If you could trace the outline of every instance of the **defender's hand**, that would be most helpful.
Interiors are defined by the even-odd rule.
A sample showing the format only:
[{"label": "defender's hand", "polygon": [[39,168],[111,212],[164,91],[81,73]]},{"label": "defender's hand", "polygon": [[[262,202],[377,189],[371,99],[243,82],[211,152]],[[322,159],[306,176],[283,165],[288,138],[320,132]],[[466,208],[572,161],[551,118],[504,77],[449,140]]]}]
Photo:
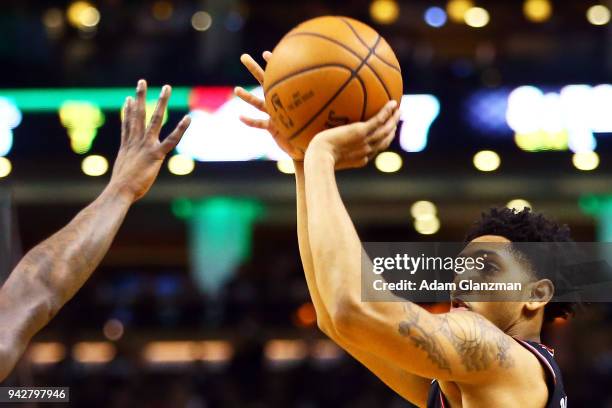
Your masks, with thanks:
[{"label": "defender's hand", "polygon": [[124,115],[121,133],[121,145],[114,166],[110,184],[135,202],[146,194],[152,185],[156,178],[166,155],[176,147],[190,123],[190,119],[187,115],[181,120],[171,134],[160,142],[159,137],[163,118],[171,92],[171,87],[167,85],[163,86],[157,105],[148,126],[145,123],[145,106],[147,87],[146,81],[140,80],[137,86],[137,94],[135,102],[132,97],[128,97],[123,108]]},{"label": "defender's hand", "polygon": [[314,137],[307,150],[306,156],[314,156],[319,154],[330,155],[336,169],[354,168],[363,167],[380,152],[388,148],[394,138],[400,114],[396,101],[392,100],[385,105],[376,115],[366,122],[360,122],[333,128],[321,132]]},{"label": "defender's hand", "polygon": [[[270,133],[280,148],[295,160],[303,160],[303,153],[291,145],[286,139],[282,137],[274,126],[270,118],[264,119],[258,119],[241,116],[240,120],[248,126],[266,130]],[[249,54],[243,54],[240,59],[242,63],[259,83],[263,87],[264,70]],[[241,87],[236,87],[234,90],[235,95],[257,109],[267,114],[264,100],[261,99],[250,93]],[[271,58],[272,53],[266,50],[262,55],[266,63]]]}]

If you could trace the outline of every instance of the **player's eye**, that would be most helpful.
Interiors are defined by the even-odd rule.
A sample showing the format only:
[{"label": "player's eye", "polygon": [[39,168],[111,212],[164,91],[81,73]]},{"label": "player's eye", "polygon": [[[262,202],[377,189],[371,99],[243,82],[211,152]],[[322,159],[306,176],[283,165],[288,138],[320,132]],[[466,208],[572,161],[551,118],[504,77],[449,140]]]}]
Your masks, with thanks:
[{"label": "player's eye", "polygon": [[485,261],[484,264],[484,268],[481,270],[486,274],[492,274],[496,273],[500,270],[498,266],[494,262],[490,261]]}]

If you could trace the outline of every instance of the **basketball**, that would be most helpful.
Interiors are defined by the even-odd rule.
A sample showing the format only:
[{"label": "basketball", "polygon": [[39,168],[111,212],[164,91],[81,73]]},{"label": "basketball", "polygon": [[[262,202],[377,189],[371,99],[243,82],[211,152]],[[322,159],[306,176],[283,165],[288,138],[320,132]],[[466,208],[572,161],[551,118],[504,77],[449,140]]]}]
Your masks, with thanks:
[{"label": "basketball", "polygon": [[274,49],[264,74],[264,87],[266,108],[276,129],[295,147],[304,152],[311,139],[319,132],[325,129],[354,122],[367,120],[374,115],[391,99],[400,102],[403,90],[400,65],[391,47],[376,31],[364,23],[347,17],[327,16],[309,20],[297,26],[284,36]]}]

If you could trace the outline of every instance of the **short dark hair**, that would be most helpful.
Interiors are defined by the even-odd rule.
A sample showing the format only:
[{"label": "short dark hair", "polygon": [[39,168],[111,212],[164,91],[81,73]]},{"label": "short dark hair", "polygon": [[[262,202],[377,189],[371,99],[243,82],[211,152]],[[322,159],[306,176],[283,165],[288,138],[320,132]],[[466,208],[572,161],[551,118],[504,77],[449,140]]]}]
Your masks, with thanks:
[{"label": "short dark hair", "polygon": [[[535,213],[527,207],[520,211],[504,207],[502,208],[491,208],[486,212],[482,213],[480,219],[475,222],[467,232],[466,241],[470,241],[480,236],[487,235],[495,235],[502,236],[513,242],[573,242],[569,227],[564,224],[560,225],[541,214]],[[544,321],[549,322],[558,317],[566,318],[575,313],[576,302],[550,302],[544,308]],[[536,263],[532,259],[532,264]]]}]

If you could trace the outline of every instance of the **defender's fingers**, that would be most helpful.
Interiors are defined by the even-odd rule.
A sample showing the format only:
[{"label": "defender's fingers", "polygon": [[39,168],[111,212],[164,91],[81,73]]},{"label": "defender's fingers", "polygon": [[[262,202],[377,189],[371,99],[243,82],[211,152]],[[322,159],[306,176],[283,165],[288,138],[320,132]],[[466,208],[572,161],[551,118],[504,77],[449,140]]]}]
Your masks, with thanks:
[{"label": "defender's fingers", "polygon": [[[147,85],[145,80],[142,79],[138,81],[136,90],[137,92],[135,105],[134,110],[134,118],[132,124],[132,132],[137,133],[144,131],[145,110],[145,106]],[[131,136],[135,136],[132,133]]]},{"label": "defender's fingers", "polygon": [[396,109],[392,116],[388,118],[386,122],[381,126],[380,126],[368,137],[367,142],[374,145],[379,143],[379,141],[384,139],[397,125],[400,115],[399,109]]},{"label": "defender's fingers", "polygon": [[248,54],[241,54],[240,60],[243,64],[261,85],[263,85],[264,72],[260,65]]},{"label": "defender's fingers", "polygon": [[243,88],[241,87],[234,87],[234,94],[247,103],[251,105],[261,111],[267,113],[264,100],[257,97]]},{"label": "defender's fingers", "polygon": [[162,152],[165,156],[169,153],[177,146],[191,122],[191,119],[187,114],[178,124],[171,134],[167,137],[163,141],[160,146]]},{"label": "defender's fingers", "polygon": [[384,125],[392,115],[398,103],[394,100],[390,100],[392,101],[387,102],[383,108],[372,118],[365,122],[367,132],[370,133],[374,132],[376,129]]},{"label": "defender's fingers", "polygon": [[266,62],[270,62],[269,61],[272,56],[272,52],[268,51],[264,51],[262,54],[263,57]]},{"label": "defender's fingers", "polygon": [[128,96],[125,101],[122,112],[123,116],[121,126],[121,144],[124,145],[127,141],[129,134],[130,127],[130,123],[132,116],[131,105],[132,97]]},{"label": "defender's fingers", "polygon": [[267,130],[269,126],[269,119],[259,119],[251,118],[243,116],[240,116],[240,120],[246,125],[250,127],[262,129]]},{"label": "defender's fingers", "polygon": [[149,133],[156,138],[157,138],[161,129],[163,121],[164,114],[165,114],[169,99],[170,98],[172,89],[169,85],[164,85],[161,90],[159,99],[158,100],[153,114],[150,121],[147,131]]}]

